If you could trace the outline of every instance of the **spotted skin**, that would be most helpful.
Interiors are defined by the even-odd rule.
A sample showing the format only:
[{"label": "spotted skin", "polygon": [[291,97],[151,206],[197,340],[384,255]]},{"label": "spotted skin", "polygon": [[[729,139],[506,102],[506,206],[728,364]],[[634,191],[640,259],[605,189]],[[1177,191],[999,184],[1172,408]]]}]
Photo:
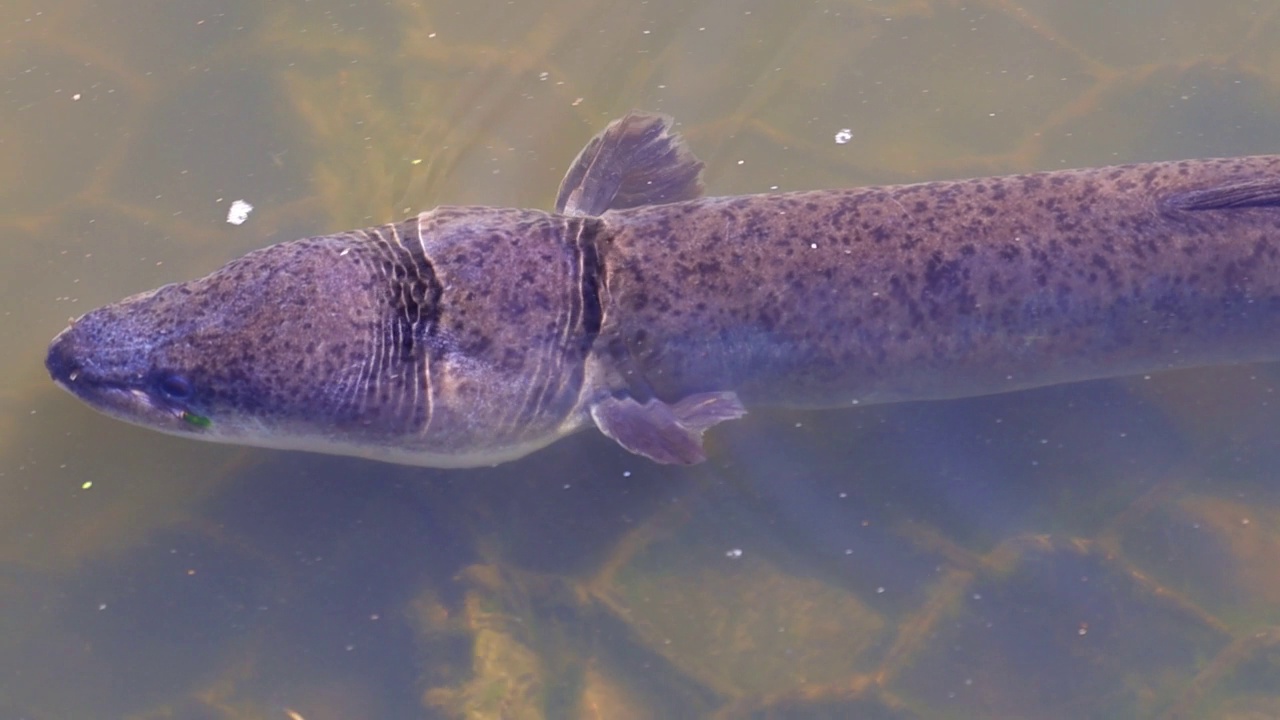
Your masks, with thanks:
[{"label": "spotted skin", "polygon": [[1172,368],[1280,359],[1280,155],[1183,161],[886,187],[701,199],[701,166],[663,116],[633,113],[609,125],[580,153],[558,195],[555,212],[479,207],[440,207],[400,223],[283,243],[248,254],[203,278],[165,287],[89,312],[53,340],[45,363],[57,383],[102,412],[157,430],[215,441],[334,453],[438,467],[482,466],[521,457],[591,423],[628,450],[660,462],[693,463],[705,458],[702,433],[756,405],[839,407],[863,403],[952,398]]},{"label": "spotted skin", "polygon": [[1266,194],[1252,199],[1258,206],[1186,209],[1187,192],[1261,182],[1280,188],[1280,156],[1171,162],[879,188],[717,198],[607,213],[611,331],[618,335],[644,380],[660,398],[674,398],[711,389],[733,388],[745,402],[817,407],[873,402],[951,398],[1187,366],[1270,360],[1280,356],[1280,204]]},{"label": "spotted skin", "polygon": [[[282,243],[252,253],[199,280],[167,286],[88,313],[52,341],[46,364],[57,382],[86,402],[116,417],[159,430],[224,442],[330,452],[444,467],[493,463],[512,453],[525,454],[563,435],[567,418],[578,424],[585,359],[601,321],[596,293],[584,301],[581,289],[595,282],[594,236],[601,222],[534,211],[446,206],[397,224]],[[177,375],[192,388],[185,398],[163,392],[166,380]],[[191,423],[186,415],[209,418],[208,428]]]}]

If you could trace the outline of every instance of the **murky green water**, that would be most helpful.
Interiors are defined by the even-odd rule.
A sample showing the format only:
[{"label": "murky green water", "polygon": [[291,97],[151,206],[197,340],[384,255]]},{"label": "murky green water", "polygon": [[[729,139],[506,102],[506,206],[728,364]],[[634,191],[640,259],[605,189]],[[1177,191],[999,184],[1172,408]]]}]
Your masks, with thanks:
[{"label": "murky green water", "polygon": [[[648,465],[590,431],[495,470],[434,471],[323,457],[205,445],[149,433],[95,415],[46,381],[43,348],[69,317],[133,292],[198,275],[266,243],[389,220],[442,202],[548,207],[565,166],[590,134],[631,107],[664,111],[679,118],[716,194],[884,183],[1117,162],[1280,151],[1280,7],[1267,0],[706,2],[325,2],[12,2],[0,7],[0,373],[0,717],[30,720],[94,718],[645,718],[649,717],[1100,718],[1266,717],[1280,714],[1280,414],[1276,366],[1214,369],[960,401],[821,413],[758,413],[713,433],[713,462],[687,471]],[[236,198],[257,207],[242,227],[223,221]]]}]

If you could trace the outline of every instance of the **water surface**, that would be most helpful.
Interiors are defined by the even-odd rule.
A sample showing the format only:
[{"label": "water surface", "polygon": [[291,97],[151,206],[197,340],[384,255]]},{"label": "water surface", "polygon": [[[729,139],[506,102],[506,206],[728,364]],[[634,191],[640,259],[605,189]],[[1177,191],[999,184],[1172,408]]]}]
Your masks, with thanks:
[{"label": "water surface", "polygon": [[[0,12],[0,323],[0,715],[7,718],[255,718],[1032,717],[1039,718],[1279,715],[1280,487],[1275,365],[1190,371],[968,400],[813,413],[758,413],[712,433],[712,462],[690,470],[650,466],[591,431],[494,470],[434,471],[335,458],[207,445],[151,433],[97,416],[51,385],[41,366],[46,343],[73,315],[165,282],[194,277],[263,244],[390,220],[445,202],[548,207],[566,165],[592,132],[633,107],[672,113],[707,167],[708,191],[723,194],[910,181],[1110,163],[1280,151],[1280,8],[1263,0],[1076,1],[617,2],[580,0],[436,2],[33,2],[12,0]],[[237,198],[256,206],[244,226],[223,220]]]}]

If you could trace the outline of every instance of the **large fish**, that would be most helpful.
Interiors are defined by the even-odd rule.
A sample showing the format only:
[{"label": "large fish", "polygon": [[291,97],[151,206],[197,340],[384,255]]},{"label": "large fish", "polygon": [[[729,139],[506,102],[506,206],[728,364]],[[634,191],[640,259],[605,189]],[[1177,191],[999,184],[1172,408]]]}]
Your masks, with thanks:
[{"label": "large fish", "polygon": [[1280,359],[1280,155],[1192,160],[883,187],[701,199],[701,166],[663,116],[632,112],[594,137],[571,166],[552,212],[482,207],[439,207],[399,223],[281,243],[249,254],[198,280],[166,286],[87,313],[53,340],[46,365],[57,383],[98,410],[144,427],[206,440],[334,453],[437,467],[488,465],[518,458],[591,424],[627,449],[662,463],[703,461],[702,432],[754,406],[839,407],[881,402],[953,398],[1174,368]]}]

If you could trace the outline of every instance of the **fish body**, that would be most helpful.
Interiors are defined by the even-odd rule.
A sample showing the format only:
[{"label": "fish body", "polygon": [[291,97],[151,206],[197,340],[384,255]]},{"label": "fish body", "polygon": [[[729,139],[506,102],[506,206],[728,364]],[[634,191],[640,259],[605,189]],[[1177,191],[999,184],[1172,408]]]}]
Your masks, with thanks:
[{"label": "fish body", "polygon": [[1280,204],[1280,156],[1159,163],[876,188],[714,198],[606,213],[610,330],[622,339],[628,356],[657,396],[667,398],[730,387],[744,403],[809,407],[961,397],[1183,367],[1280,358]]},{"label": "fish body", "polygon": [[660,462],[691,463],[703,460],[702,433],[752,406],[841,407],[864,403],[953,398],[1174,368],[1280,359],[1280,155],[1182,161],[859,189],[702,198],[699,163],[663,116],[632,112],[595,136],[571,166],[552,211],[444,206],[399,223],[284,243],[253,252],[198,280],[171,285],[89,312],[53,340],[46,363],[57,383],[104,412],[154,429],[224,442],[338,453],[440,468],[492,464],[520,457],[591,424],[629,450]]}]

